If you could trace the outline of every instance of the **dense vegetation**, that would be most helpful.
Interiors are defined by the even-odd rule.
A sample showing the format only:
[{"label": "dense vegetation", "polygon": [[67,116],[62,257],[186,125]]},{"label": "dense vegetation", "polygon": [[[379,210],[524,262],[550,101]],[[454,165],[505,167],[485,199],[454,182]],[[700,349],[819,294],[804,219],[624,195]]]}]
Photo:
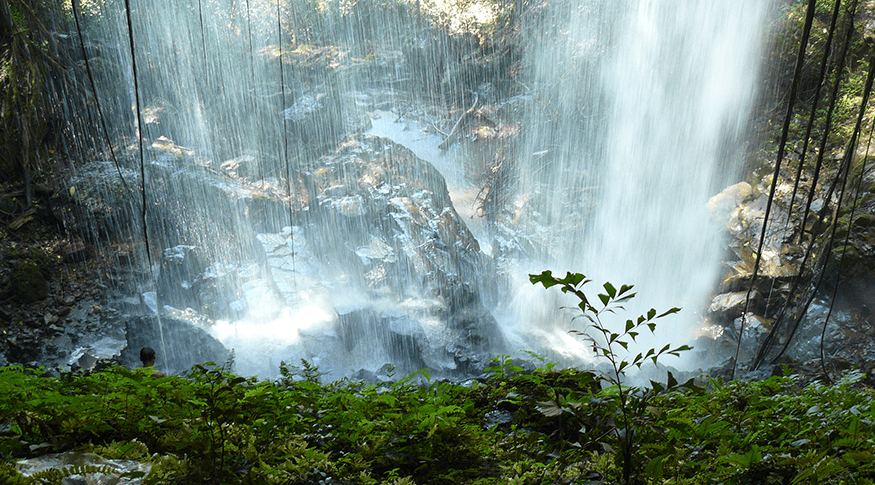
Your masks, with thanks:
[{"label": "dense vegetation", "polygon": [[[615,427],[620,420],[616,386],[602,388],[593,373],[547,366],[526,373],[502,357],[489,377],[462,384],[429,381],[424,371],[381,386],[363,382],[319,383],[317,368],[284,368],[283,377],[274,383],[239,377],[220,367],[194,367],[188,377],[153,378],[121,367],[89,375],[65,374],[56,378],[40,377],[41,371],[12,367],[0,368],[0,421],[2,425],[0,478],[3,483],[29,483],[14,472],[12,459],[66,450],[92,451],[105,457],[140,460],[153,465],[145,483],[348,483],[352,484],[571,483],[621,483],[623,436]],[[795,376],[774,377],[761,382],[708,382],[702,387],[690,385],[648,393],[635,426],[632,483],[871,483],[875,478],[875,409],[872,389],[860,388],[861,373],[849,372],[833,387],[814,382],[803,385]]]},{"label": "dense vegetation", "polygon": [[547,272],[529,277],[533,283],[559,289],[578,298],[579,315],[590,322],[578,331],[610,365],[606,373],[559,368],[532,355],[542,366],[526,370],[507,355],[497,356],[484,377],[460,383],[433,381],[425,370],[385,383],[346,381],[321,384],[318,370],[303,360],[300,369],[281,365],[281,379],[271,382],[242,377],[214,364],[194,366],[187,376],[154,377],[149,373],[115,366],[103,372],[45,377],[45,371],[13,366],[0,368],[0,455],[0,476],[7,483],[47,483],[69,473],[89,471],[80,465],[23,477],[14,469],[13,459],[73,449],[151,464],[145,483],[218,483],[475,484],[623,483],[870,483],[875,477],[875,409],[872,389],[860,387],[864,374],[849,371],[832,387],[785,374],[761,382],[715,381],[678,383],[670,372],[665,383],[651,381],[648,387],[629,386],[625,372],[667,354],[678,354],[688,347],[652,349],[627,359],[624,351],[643,329],[653,331],[657,320],[680,310],[673,308],[659,315],[654,309],[616,328],[603,319],[634,297],[631,286],[604,285],[596,300],[582,291],[589,280],[579,273],[559,278]]}]

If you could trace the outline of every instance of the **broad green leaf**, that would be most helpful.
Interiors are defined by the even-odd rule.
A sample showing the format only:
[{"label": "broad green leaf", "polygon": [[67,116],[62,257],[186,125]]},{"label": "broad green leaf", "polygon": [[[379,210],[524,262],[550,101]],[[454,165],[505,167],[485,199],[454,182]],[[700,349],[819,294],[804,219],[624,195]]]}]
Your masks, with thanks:
[{"label": "broad green leaf", "polygon": [[530,281],[533,284],[541,283],[546,288],[559,284],[561,283],[553,276],[551,271],[547,270],[538,275],[531,274],[529,275]]},{"label": "broad green leaf", "polygon": [[573,273],[567,272],[566,277],[559,281],[564,284],[568,284],[573,286],[577,286],[586,280],[585,275],[578,273]]}]

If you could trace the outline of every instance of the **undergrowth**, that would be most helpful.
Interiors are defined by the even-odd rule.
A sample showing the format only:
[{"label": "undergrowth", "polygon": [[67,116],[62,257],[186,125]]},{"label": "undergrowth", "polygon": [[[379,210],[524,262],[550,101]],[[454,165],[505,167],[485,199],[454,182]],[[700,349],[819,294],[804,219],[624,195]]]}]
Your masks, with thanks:
[{"label": "undergrowth", "polygon": [[[552,363],[526,373],[506,356],[495,359],[498,370],[471,385],[429,380],[427,373],[417,373],[390,385],[353,382],[320,383],[317,376],[285,367],[280,381],[268,382],[239,377],[222,368],[196,366],[188,377],[151,378],[120,367],[89,375],[69,374],[50,379],[37,370],[14,367],[0,368],[1,483],[45,483],[19,476],[13,466],[16,459],[72,450],[92,452],[108,458],[125,458],[152,464],[144,483],[310,483],[523,484],[562,483],[623,483],[623,435],[617,432],[617,408],[608,404],[614,391],[589,371],[556,368]],[[705,387],[687,386],[651,393],[633,452],[641,467],[629,480],[641,483],[871,483],[875,476],[873,390],[859,386],[863,374],[851,371],[835,386],[812,383],[801,388],[792,375],[755,382],[713,380]]]},{"label": "undergrowth", "polygon": [[670,373],[666,382],[638,388],[625,383],[624,369],[686,349],[665,347],[626,359],[621,350],[641,326],[653,330],[653,321],[678,310],[657,314],[652,310],[614,331],[602,318],[632,296],[631,287],[605,284],[598,308],[580,290],[587,280],[579,274],[557,279],[547,272],[532,276],[532,282],[560,288],[579,297],[579,307],[597,338],[578,330],[612,366],[609,374],[558,366],[528,352],[526,365],[509,355],[498,355],[482,377],[461,383],[432,379],[426,369],[385,384],[350,380],[322,383],[318,369],[303,360],[300,367],[281,365],[281,377],[273,382],[242,377],[214,364],[196,365],[184,376],[154,377],[117,366],[94,374],[68,373],[49,378],[43,370],[11,366],[0,368],[0,483],[60,483],[69,475],[111,472],[104,465],[81,464],[24,476],[15,469],[17,460],[69,450],[140,462],[143,468],[115,478],[141,478],[144,484],[468,484],[781,484],[863,484],[875,481],[875,392],[861,385],[864,374],[851,370],[834,386],[816,382],[803,385],[791,374],[756,382],[709,380],[679,384]]}]

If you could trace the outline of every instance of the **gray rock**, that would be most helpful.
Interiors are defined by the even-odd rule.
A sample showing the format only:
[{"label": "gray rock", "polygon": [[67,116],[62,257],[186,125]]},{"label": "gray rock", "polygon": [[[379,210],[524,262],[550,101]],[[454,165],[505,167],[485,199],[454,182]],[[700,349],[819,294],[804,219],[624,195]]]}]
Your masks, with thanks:
[{"label": "gray rock", "polygon": [[325,91],[313,91],[301,93],[297,98],[294,104],[283,111],[284,123],[290,142],[306,147],[317,152],[323,152],[337,143],[345,131],[343,113],[338,95],[332,90]]},{"label": "gray rock", "polygon": [[[131,460],[120,460],[108,459],[92,453],[74,452],[64,452],[45,455],[29,459],[19,460],[15,463],[16,470],[27,477],[48,469],[55,469],[59,470],[75,466],[79,467],[88,466],[102,469],[108,473],[99,472],[82,474],[74,474],[64,478],[63,483],[73,483],[91,485],[105,484],[134,485],[141,484],[151,469],[151,465]],[[143,472],[144,476],[136,478],[126,477],[120,475],[134,471]]]},{"label": "gray rock", "polygon": [[754,291],[750,292],[751,304],[747,303],[748,291],[737,291],[739,292],[726,293],[715,296],[712,301],[708,309],[709,317],[718,321],[730,321],[734,320],[742,315],[746,305],[750,311],[757,311],[761,306],[761,297],[758,292]]},{"label": "gray rock", "polygon": [[154,316],[130,317],[125,324],[126,338],[124,348],[120,350],[118,359],[123,365],[133,368],[142,366],[138,353],[144,347],[152,347],[156,352],[156,368],[170,374],[177,374],[187,371],[192,365],[212,362],[221,365],[229,361],[232,355],[222,344],[203,329],[184,321],[165,317],[160,319]]}]

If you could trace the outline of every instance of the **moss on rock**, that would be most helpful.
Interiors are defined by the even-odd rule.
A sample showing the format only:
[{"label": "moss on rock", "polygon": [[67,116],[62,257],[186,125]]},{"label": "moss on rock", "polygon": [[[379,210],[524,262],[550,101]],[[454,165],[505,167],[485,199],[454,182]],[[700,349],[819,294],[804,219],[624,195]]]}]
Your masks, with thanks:
[{"label": "moss on rock", "polygon": [[48,295],[48,285],[46,279],[37,264],[33,262],[28,261],[20,263],[13,272],[11,279],[12,289],[13,293],[21,300],[25,302],[33,302],[45,299]]}]

